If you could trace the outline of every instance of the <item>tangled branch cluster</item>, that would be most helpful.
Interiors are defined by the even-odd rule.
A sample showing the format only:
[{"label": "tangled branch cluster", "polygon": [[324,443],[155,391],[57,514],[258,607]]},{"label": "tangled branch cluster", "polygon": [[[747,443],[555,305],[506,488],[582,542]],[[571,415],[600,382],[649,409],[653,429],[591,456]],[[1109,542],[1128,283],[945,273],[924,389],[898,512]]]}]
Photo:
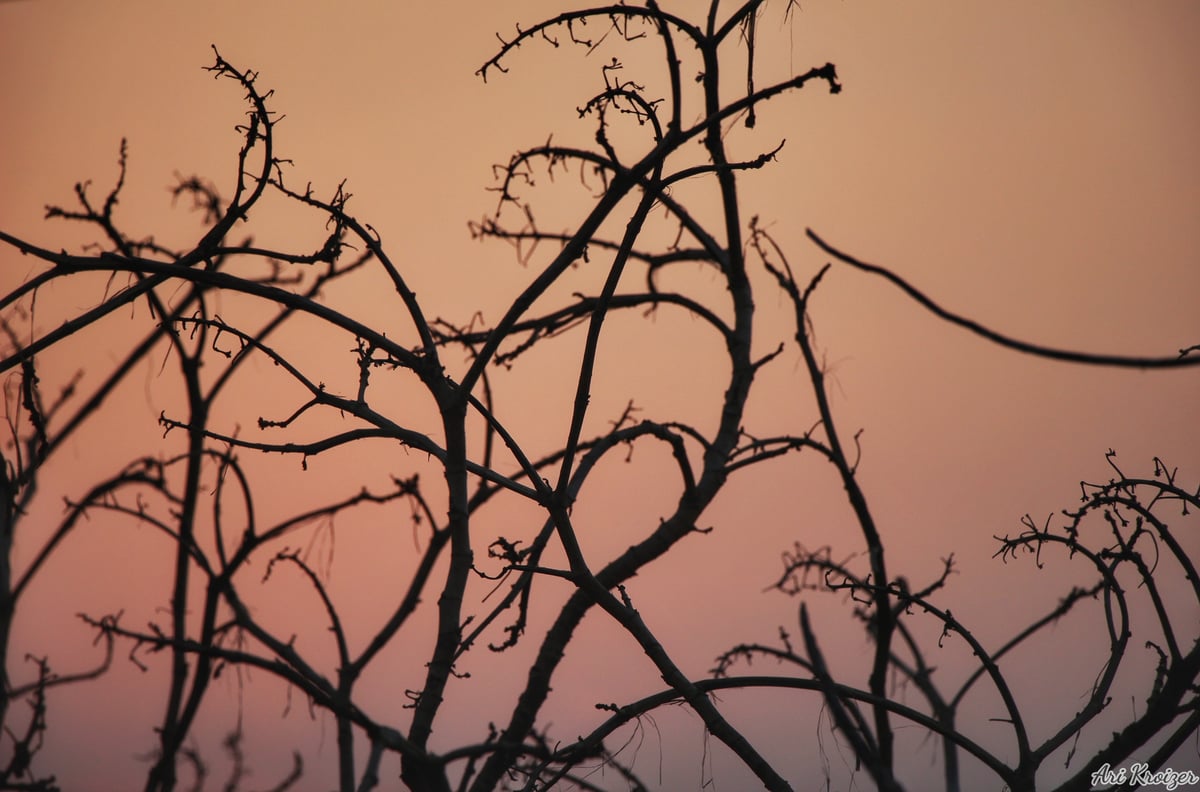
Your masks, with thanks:
[{"label": "tangled branch cluster", "polygon": [[[47,560],[89,514],[107,513],[150,529],[173,550],[168,615],[139,627],[119,613],[83,616],[106,652],[97,669],[59,677],[38,657],[36,681],[18,687],[4,665],[4,704],[27,698],[33,709],[23,731],[11,726],[0,786],[54,789],[54,776],[37,772],[35,759],[46,730],[46,690],[104,674],[118,645],[142,668],[163,659],[170,671],[146,790],[174,790],[185,765],[201,780],[209,770],[187,742],[213,684],[223,672],[251,669],[282,681],[335,721],[340,790],[379,786],[384,755],[399,755],[403,782],[412,790],[550,789],[561,782],[596,789],[585,772],[596,765],[613,768],[633,788],[647,788],[606,740],[661,707],[682,701],[768,790],[792,789],[789,779],[723,714],[714,693],[763,687],[814,692],[877,789],[898,790],[896,735],[902,724],[914,724],[942,740],[946,788],[960,788],[960,754],[969,753],[1011,789],[1034,789],[1042,763],[1109,705],[1112,682],[1130,646],[1130,585],[1150,599],[1161,638],[1147,643],[1159,660],[1143,709],[1060,788],[1077,789],[1100,762],[1117,763],[1159,738],[1151,763],[1163,763],[1199,723],[1200,645],[1157,586],[1166,562],[1180,567],[1200,605],[1196,568],[1161,514],[1166,507],[1200,510],[1200,497],[1157,462],[1154,477],[1084,486],[1084,503],[1060,530],[1035,526],[1001,543],[1005,560],[1060,545],[1097,574],[1005,644],[989,649],[936,600],[955,565],[947,558],[941,577],[916,590],[894,573],[858,473],[859,437],[838,431],[808,311],[828,266],[803,283],[766,229],[743,215],[737,176],[771,164],[783,141],[739,160],[726,141],[735,122],[751,127],[764,104],[803,89],[841,92],[837,69],[828,63],[766,88],[755,86],[754,58],[760,2],[748,2],[722,18],[715,1],[702,25],[672,15],[650,0],[643,7],[616,5],[565,13],[516,33],[478,72],[486,79],[526,44],[567,42],[591,52],[609,39],[658,45],[669,95],[651,96],[612,59],[601,67],[603,89],[578,108],[596,127],[592,149],[547,143],[519,152],[497,170],[497,208],[470,228],[474,236],[510,243],[532,276],[495,323],[432,320],[376,229],[353,216],[344,184],[327,197],[285,183],[286,161],[275,150],[276,115],[254,72],[239,70],[218,54],[210,72],[241,87],[248,105],[231,197],[198,177],[179,177],[172,195],[191,199],[207,226],[202,236],[178,250],[126,234],[115,217],[128,157],[122,144],[117,183],[100,206],[77,184],[77,209],[50,208],[48,217],[90,224],[103,236],[96,253],[53,251],[0,231],[0,242],[42,264],[40,272],[1,298],[10,443],[0,473],[3,645],[20,600]],[[800,642],[781,630],[778,645],[744,644],[721,656],[711,678],[692,679],[642,618],[626,583],[703,527],[704,513],[732,476],[799,451],[818,456],[835,470],[860,533],[865,567],[796,545],[775,588],[794,597],[841,591],[872,642],[869,673],[862,684],[843,679],[826,658],[806,605],[800,607]],[[681,310],[719,340],[729,372],[709,430],[671,419],[637,419],[633,402],[603,433],[585,433],[600,344],[609,318],[620,311]],[[70,502],[60,523],[24,570],[7,574],[15,535],[33,505],[41,471],[82,427],[100,417],[132,372],[165,354],[182,399],[159,417],[164,443]],[[411,523],[421,540],[411,576],[396,585],[384,622],[356,642],[323,572],[294,543],[301,528],[347,521],[371,506]],[[1102,604],[1110,651],[1085,706],[1041,744],[1035,744],[998,661],[1091,600]],[[586,614],[600,611],[620,627],[652,663],[666,687],[635,702],[600,705],[603,721],[568,743],[550,735],[542,717],[562,657]],[[307,459],[371,441],[431,459],[443,479],[433,486],[414,473],[263,523],[245,455],[257,452]],[[673,508],[606,561],[585,553],[572,509],[601,460],[649,443],[662,443],[674,468]],[[788,302],[817,413],[807,433],[754,436],[746,428],[746,407],[757,373],[784,349],[754,357],[755,276],[765,273]],[[583,333],[566,430],[555,450],[534,455],[499,410],[488,373],[573,330]],[[497,653],[533,641],[533,658],[506,720],[458,746],[436,746],[431,739],[466,655],[482,643]],[[91,390],[80,394],[78,377],[52,397],[39,384],[37,363],[120,308],[145,304],[152,322]],[[247,572],[258,563],[266,585],[293,571],[316,597],[335,659],[328,664],[257,611],[247,592]],[[843,253],[810,231],[813,241],[834,259],[886,278],[938,316],[1029,354],[1101,365],[1189,367],[1200,361],[1193,347],[1171,358],[1125,358],[1069,352],[1017,342],[943,309],[897,275]],[[230,241],[236,224],[251,221],[268,193],[284,197],[325,224],[322,245],[299,253]],[[220,421],[234,383],[250,376],[251,362],[266,362],[304,396],[291,406],[264,403],[249,435]],[[592,203],[572,231],[551,233],[538,225],[531,197],[535,172],[576,172]],[[393,707],[364,699],[360,680],[390,647],[426,646],[421,683]],[[335,387],[278,341],[302,318],[346,339],[349,387]],[[52,330],[39,330],[32,310],[39,288],[99,272],[117,286]],[[330,286],[367,270],[383,274],[400,321],[383,328],[323,299]],[[985,745],[957,716],[968,692],[986,683],[1003,699],[1016,759]],[[912,623],[923,618],[939,626],[941,640],[967,643],[979,665],[952,693],[941,683]],[[487,532],[488,507],[506,498],[536,506],[542,523],[530,539]],[[721,300],[662,286],[662,273],[684,264],[706,267],[724,286]],[[526,635],[539,586],[550,578],[571,587],[541,639]],[[580,262],[603,273],[602,286],[546,308],[547,297]],[[387,394],[396,381],[416,385],[437,420],[424,426]],[[704,185],[720,205],[715,218],[695,213],[672,190],[683,183]],[[735,665],[767,656],[789,669],[776,676],[736,676]],[[217,311],[227,295],[253,300],[264,310],[235,320]],[[306,419],[335,413],[351,427],[311,437]],[[676,230],[665,246],[646,231],[657,206]],[[437,603],[433,632],[415,641],[421,601]],[[228,742],[235,789],[244,777],[240,730]],[[721,71],[745,69],[745,89],[730,99]],[[908,703],[897,693],[896,678],[918,692],[921,704]],[[294,786],[304,768],[300,757],[277,789]],[[469,356],[459,374],[447,363],[451,350]],[[473,543],[487,536],[487,563],[477,563]],[[1100,515],[1109,533],[1091,537],[1091,516]],[[626,273],[640,269],[642,287],[630,288]],[[497,597],[473,599],[482,584]],[[620,217],[620,236],[604,236]]]}]

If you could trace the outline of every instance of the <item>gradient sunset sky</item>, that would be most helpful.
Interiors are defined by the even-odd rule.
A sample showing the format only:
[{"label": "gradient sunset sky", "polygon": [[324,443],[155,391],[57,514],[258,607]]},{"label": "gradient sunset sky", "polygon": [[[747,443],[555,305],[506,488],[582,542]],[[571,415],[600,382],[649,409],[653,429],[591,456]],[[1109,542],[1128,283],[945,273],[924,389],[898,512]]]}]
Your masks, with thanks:
[{"label": "gradient sunset sky", "polygon": [[[976,3],[807,0],[785,20],[783,3],[769,3],[760,22],[760,86],[833,61],[845,88],[837,97],[813,86],[763,105],[755,132],[737,131],[749,156],[787,141],[771,167],[740,177],[747,218],[758,214],[805,278],[829,260],[803,236],[807,227],[850,254],[894,270],[943,305],[1013,337],[1075,350],[1166,357],[1200,339],[1200,5],[1190,0],[1079,0]],[[46,204],[69,205],[75,182],[92,179],[95,197],[112,186],[121,138],[129,140],[129,173],[118,210],[128,232],[178,244],[197,233],[197,219],[169,201],[173,173],[201,173],[229,192],[244,111],[237,86],[210,78],[211,45],[274,92],[280,155],[294,160],[290,178],[326,194],[346,178],[355,215],[376,227],[431,314],[466,323],[477,309],[492,321],[531,275],[504,245],[472,241],[466,224],[493,210],[492,165],[547,138],[590,140],[594,128],[575,109],[601,88],[600,58],[571,47],[525,46],[485,83],[474,72],[515,29],[565,9],[563,3],[209,2],[0,2],[0,228],[48,248],[77,249],[95,236],[44,218]],[[945,594],[957,614],[996,642],[1066,591],[1061,577],[992,559],[998,537],[1077,503],[1080,480],[1108,480],[1105,451],[1115,449],[1126,472],[1148,473],[1157,454],[1194,486],[1200,475],[1200,379],[1194,371],[1128,371],[1052,363],[1005,351],[938,321],[884,281],[836,264],[814,298],[814,320],[843,434],[863,428],[861,478],[889,547],[893,573],[926,581],[952,551],[961,565]],[[706,516],[715,532],[692,540],[630,584],[643,616],[688,673],[704,676],[718,653],[739,642],[775,640],[780,624],[795,632],[797,603],[765,590],[779,574],[779,555],[796,541],[848,555],[862,547],[834,476],[815,461],[798,458],[735,481]],[[34,673],[19,658],[47,654],[63,674],[95,657],[91,634],[74,615],[128,607],[147,620],[166,602],[169,548],[101,523],[67,542],[22,605],[8,661],[18,682]],[[51,697],[50,730],[40,762],[67,790],[135,785],[144,773],[163,691],[119,656],[106,679]],[[663,318],[615,326],[591,412],[597,430],[633,398],[646,418],[711,420],[725,373],[687,324]],[[563,667],[546,717],[567,740],[596,722],[595,702],[628,701],[662,687],[655,670],[613,624],[591,616]],[[47,533],[66,498],[153,446],[162,400],[150,369],[118,411],[65,453],[41,497]],[[272,784],[301,750],[313,785],[332,786],[333,726],[271,684],[246,699],[255,783]],[[603,560],[644,534],[667,509],[650,456],[608,471],[578,515],[589,551]],[[637,767],[662,789],[743,788],[746,773],[705,740],[699,719],[673,710],[645,735]],[[404,566],[380,563],[380,547],[412,547],[370,525],[339,537],[328,568],[332,590],[363,620],[350,629],[367,636]],[[755,695],[724,700],[799,787],[821,776],[815,709]],[[506,719],[527,657],[496,659],[479,652],[435,736],[435,749],[482,737],[487,721]],[[563,436],[561,360],[549,356],[496,377],[505,419],[534,449],[547,450]],[[344,493],[420,464],[389,451],[287,468],[265,484],[260,508],[280,515],[321,488]],[[801,433],[815,422],[799,352],[791,347],[763,373],[751,410],[757,425]],[[1087,628],[1063,625],[1024,691],[1059,717],[1087,690],[1070,655]],[[323,225],[283,208],[256,218],[255,234],[304,251],[323,240]],[[121,326],[40,366],[47,384],[117,355]],[[381,712],[416,683],[420,658],[395,651],[370,685]],[[851,667],[866,642],[832,595],[817,624]],[[226,684],[197,733],[197,746],[216,765],[238,691]],[[790,340],[788,305],[766,287],[759,291],[761,351]],[[5,292],[32,275],[31,262],[0,249],[0,286]],[[45,318],[92,304],[95,293],[48,293]],[[372,316],[386,310],[374,293],[339,290],[333,297]],[[579,192],[546,212],[567,222],[587,206]],[[289,598],[266,590],[260,607],[287,621]],[[707,3],[663,1],[665,8],[697,18]],[[95,563],[128,541],[127,568]],[[330,553],[329,537],[316,530],[296,541]],[[17,545],[18,570],[41,543],[33,536]],[[499,518],[517,526],[537,518],[516,508]],[[834,750],[834,780],[846,789],[850,776]],[[630,52],[628,77],[656,62]],[[911,760],[932,773],[932,747]],[[259,411],[228,417],[250,427]]]}]

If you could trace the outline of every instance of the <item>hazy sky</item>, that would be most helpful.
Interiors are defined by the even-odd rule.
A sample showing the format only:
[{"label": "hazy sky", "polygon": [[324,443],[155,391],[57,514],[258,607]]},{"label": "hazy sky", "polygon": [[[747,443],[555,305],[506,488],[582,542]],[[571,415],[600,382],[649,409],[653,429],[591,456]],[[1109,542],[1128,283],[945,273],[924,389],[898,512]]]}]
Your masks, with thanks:
[{"label": "hazy sky", "polygon": [[[773,166],[741,178],[746,210],[768,224],[800,273],[812,273],[826,260],[804,237],[805,227],[867,261],[888,266],[944,305],[1013,336],[1078,350],[1165,356],[1200,341],[1200,3],[1120,0],[979,3],[807,0],[786,22],[783,3],[769,3],[760,23],[760,86],[833,61],[845,87],[837,97],[813,86],[762,107],[756,134],[736,133],[748,157],[787,141]],[[377,227],[431,315],[466,322],[477,308],[491,321],[530,275],[503,245],[472,241],[466,224],[493,209],[492,168],[518,147],[592,136],[575,109],[601,87],[600,60],[571,47],[525,46],[486,84],[473,73],[515,28],[562,9],[552,2],[444,4],[278,2],[84,3],[30,0],[0,4],[0,228],[51,248],[78,246],[93,237],[43,219],[45,204],[69,204],[74,182],[91,179],[98,198],[114,183],[119,141],[128,138],[130,171],[118,211],[129,232],[180,244],[198,225],[166,192],[175,172],[203,174],[229,191],[243,110],[235,85],[208,76],[212,45],[274,92],[281,155],[295,161],[288,178],[328,195],[344,177],[356,216]],[[880,280],[836,265],[815,298],[814,317],[844,433],[863,427],[861,477],[892,554],[893,573],[926,580],[952,551],[962,566],[947,595],[996,639],[1061,594],[1041,576],[991,560],[995,536],[1017,532],[1027,511],[1038,519],[1076,503],[1079,479],[1108,479],[1103,452],[1113,447],[1127,471],[1148,472],[1153,454],[1200,478],[1200,382],[1195,373],[1115,371],[1025,359],[940,323]],[[851,553],[862,548],[833,476],[812,461],[779,463],[733,485],[706,517],[715,528],[636,580],[639,609],[689,674],[704,675],[717,653],[739,641],[772,641],[780,624],[795,629],[795,603],[763,591],[777,574],[779,553],[797,541]],[[64,673],[95,651],[75,612],[103,613],[139,596],[148,615],[166,599],[166,570],[131,564],[128,575],[97,570],[92,558],[140,535],[95,531],[64,548],[25,604],[8,658],[20,679],[24,654],[47,654]],[[723,375],[686,323],[617,324],[591,409],[597,430],[633,397],[648,418],[710,420]],[[133,688],[139,673],[119,661],[111,680],[53,699],[45,763],[72,790],[94,777],[136,778],[161,710],[161,686]],[[563,668],[548,715],[567,739],[593,722],[592,704],[646,695],[662,683],[613,626],[592,616]],[[646,465],[606,471],[600,490],[579,508],[589,550],[601,558],[623,549],[668,510]],[[315,779],[333,756],[333,724],[309,716],[274,690],[254,713],[257,778],[265,785],[295,747],[310,756]],[[95,454],[96,442],[122,449],[122,435],[154,438],[161,397],[148,385],[111,423],[80,440],[47,488],[47,527],[60,500],[127,461]],[[549,357],[497,379],[507,419],[539,451],[562,437],[560,365]],[[439,748],[479,736],[484,722],[506,718],[520,662],[477,656],[470,669],[482,693],[459,688]],[[361,538],[339,537],[331,578],[343,601],[361,606],[363,636],[400,567],[371,566],[379,527],[364,524]],[[697,718],[673,712],[647,741],[638,767],[668,789],[698,786],[702,730]],[[815,421],[796,350],[790,349],[765,372],[752,408],[756,425],[802,431]],[[816,725],[757,697],[727,705],[766,733],[786,773],[808,778]],[[348,491],[414,465],[393,451],[349,463],[313,463],[313,478]],[[256,219],[263,240],[304,250],[321,244],[324,228],[281,207]],[[764,352],[790,337],[786,305],[764,287],[759,345]],[[95,341],[43,366],[49,381],[117,353]],[[399,651],[373,688],[382,703],[416,683]],[[308,496],[290,468],[263,498],[267,511]],[[822,614],[831,642],[855,651],[863,639],[831,610]],[[5,291],[30,275],[30,262],[0,250],[0,285]],[[215,710],[198,733],[211,756],[230,720]],[[45,310],[76,310],[94,296],[60,292]],[[717,789],[737,789],[741,777],[716,756]],[[551,201],[546,213],[568,224],[585,205]],[[335,293],[368,313],[380,309],[376,294]],[[663,2],[681,14],[701,14],[700,2]],[[652,62],[629,54],[629,77]],[[286,620],[286,600],[261,604]],[[138,545],[128,558],[162,558]],[[251,427],[259,412],[229,417]],[[536,518],[513,509],[513,526]]]}]

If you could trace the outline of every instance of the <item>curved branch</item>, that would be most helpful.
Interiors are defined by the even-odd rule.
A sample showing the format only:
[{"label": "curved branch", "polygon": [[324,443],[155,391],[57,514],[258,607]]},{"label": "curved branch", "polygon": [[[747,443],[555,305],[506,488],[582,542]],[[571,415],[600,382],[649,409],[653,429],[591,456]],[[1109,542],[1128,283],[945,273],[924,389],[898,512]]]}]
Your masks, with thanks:
[{"label": "curved branch", "polygon": [[1189,351],[1200,351],[1200,346],[1182,350],[1178,356],[1167,358],[1097,354],[1064,350],[1018,340],[990,329],[972,320],[954,313],[942,307],[899,276],[884,267],[867,263],[841,251],[828,244],[811,229],[806,229],[806,234],[817,246],[833,257],[862,271],[881,276],[899,288],[920,305],[938,317],[996,344],[1019,352],[1049,359],[1082,364],[1133,368],[1176,368],[1200,365],[1200,354],[1188,356]]}]

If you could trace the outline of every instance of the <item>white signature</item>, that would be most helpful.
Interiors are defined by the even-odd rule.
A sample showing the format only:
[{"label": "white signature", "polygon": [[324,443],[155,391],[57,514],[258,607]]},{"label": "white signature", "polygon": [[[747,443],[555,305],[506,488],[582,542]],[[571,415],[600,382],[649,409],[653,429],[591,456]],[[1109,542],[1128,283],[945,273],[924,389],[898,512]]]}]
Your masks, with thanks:
[{"label": "white signature", "polygon": [[1124,785],[1135,786],[1160,786],[1168,790],[1175,790],[1181,787],[1200,784],[1200,775],[1190,770],[1178,771],[1168,768],[1152,772],[1146,763],[1136,763],[1127,768],[1121,767],[1114,770],[1107,762],[1092,774],[1091,781],[1093,787],[1115,787]]}]

